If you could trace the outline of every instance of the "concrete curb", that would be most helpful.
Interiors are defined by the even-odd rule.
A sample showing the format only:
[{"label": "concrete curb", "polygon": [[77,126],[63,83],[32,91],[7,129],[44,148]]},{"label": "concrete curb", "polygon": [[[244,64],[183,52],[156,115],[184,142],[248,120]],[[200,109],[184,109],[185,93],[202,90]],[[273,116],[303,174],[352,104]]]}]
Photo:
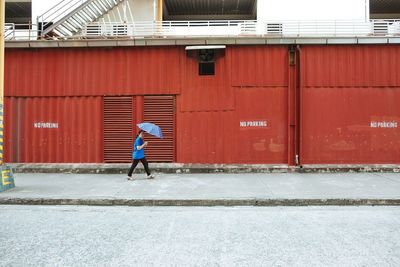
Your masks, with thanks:
[{"label": "concrete curb", "polygon": [[[383,172],[400,173],[400,165],[305,165],[301,167],[291,167],[284,165],[254,164],[189,164],[171,163],[167,164],[159,163],[152,163],[150,167],[153,172],[160,173],[172,173],[176,174],[187,173],[187,174],[194,173],[323,173],[354,172],[367,173],[374,172]],[[103,174],[125,174],[128,170],[131,164],[10,164],[15,173],[60,173]],[[136,173],[144,173],[143,169],[140,165]]]},{"label": "concrete curb", "polygon": [[400,199],[56,199],[34,198],[0,198],[0,205],[67,205],[100,206],[184,206],[203,206],[207,207],[212,206],[400,206]]}]

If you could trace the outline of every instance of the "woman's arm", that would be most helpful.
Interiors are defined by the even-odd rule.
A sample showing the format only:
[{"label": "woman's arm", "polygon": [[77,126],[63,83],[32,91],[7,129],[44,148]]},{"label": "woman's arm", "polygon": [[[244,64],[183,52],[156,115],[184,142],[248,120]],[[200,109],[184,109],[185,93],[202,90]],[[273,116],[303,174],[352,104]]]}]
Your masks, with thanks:
[{"label": "woman's arm", "polygon": [[148,142],[147,141],[142,144],[143,145],[137,146],[138,151],[139,150],[140,150],[144,148],[146,145],[147,147]]}]

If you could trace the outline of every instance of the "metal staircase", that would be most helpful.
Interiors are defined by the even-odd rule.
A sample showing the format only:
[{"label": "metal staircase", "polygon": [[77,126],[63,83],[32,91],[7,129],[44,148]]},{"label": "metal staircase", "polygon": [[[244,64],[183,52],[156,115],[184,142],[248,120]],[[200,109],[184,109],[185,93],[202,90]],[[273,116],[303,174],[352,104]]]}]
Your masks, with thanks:
[{"label": "metal staircase", "polygon": [[66,38],[74,35],[81,31],[85,24],[96,21],[97,20],[107,13],[124,0],[62,0],[55,6],[40,16],[38,16],[37,26],[38,24],[38,34],[41,38],[54,37]]}]

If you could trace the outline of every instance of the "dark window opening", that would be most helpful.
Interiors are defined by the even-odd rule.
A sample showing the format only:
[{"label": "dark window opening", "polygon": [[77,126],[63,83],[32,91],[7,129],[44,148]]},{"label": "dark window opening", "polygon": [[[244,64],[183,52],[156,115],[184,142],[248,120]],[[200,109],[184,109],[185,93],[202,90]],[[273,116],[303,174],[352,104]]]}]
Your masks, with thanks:
[{"label": "dark window opening", "polygon": [[200,62],[199,65],[199,75],[215,75],[215,63],[213,62]]}]

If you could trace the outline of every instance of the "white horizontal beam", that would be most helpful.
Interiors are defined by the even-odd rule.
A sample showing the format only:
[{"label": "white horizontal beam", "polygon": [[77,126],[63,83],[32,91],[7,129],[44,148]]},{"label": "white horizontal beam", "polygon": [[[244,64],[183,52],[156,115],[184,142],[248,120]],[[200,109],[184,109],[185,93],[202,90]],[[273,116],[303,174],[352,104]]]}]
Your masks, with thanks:
[{"label": "white horizontal beam", "polygon": [[204,45],[200,46],[186,46],[185,50],[192,50],[209,49],[224,49],[227,47],[224,45]]}]

